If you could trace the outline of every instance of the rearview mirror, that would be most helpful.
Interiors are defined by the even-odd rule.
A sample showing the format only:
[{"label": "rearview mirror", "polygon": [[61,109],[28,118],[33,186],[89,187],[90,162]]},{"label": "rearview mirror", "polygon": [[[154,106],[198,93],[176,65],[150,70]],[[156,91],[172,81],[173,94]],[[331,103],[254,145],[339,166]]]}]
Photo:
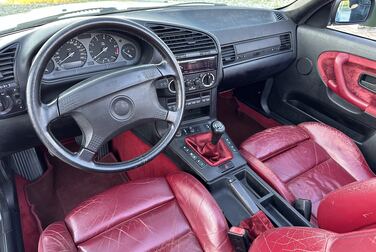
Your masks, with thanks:
[{"label": "rearview mirror", "polygon": [[369,16],[371,12],[372,4],[372,0],[337,0],[333,6],[332,19],[332,24],[353,24],[362,23],[366,21]]}]

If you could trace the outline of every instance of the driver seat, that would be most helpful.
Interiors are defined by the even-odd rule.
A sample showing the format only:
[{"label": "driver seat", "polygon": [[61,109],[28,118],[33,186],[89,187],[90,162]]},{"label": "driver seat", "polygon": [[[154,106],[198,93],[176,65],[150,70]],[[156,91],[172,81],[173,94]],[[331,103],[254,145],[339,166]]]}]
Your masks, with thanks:
[{"label": "driver seat", "polygon": [[59,251],[156,251],[233,251],[232,247],[227,234],[228,228],[226,221],[216,202],[202,184],[189,174],[179,172],[163,177],[137,180],[114,187],[83,202],[67,215],[64,221],[60,221],[50,225],[42,232],[39,242],[38,251],[50,252]]}]

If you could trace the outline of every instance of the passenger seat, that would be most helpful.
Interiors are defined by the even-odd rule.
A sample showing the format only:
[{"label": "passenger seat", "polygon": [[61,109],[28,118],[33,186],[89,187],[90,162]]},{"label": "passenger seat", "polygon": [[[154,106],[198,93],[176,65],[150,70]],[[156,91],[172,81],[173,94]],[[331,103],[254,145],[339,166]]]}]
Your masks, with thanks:
[{"label": "passenger seat", "polygon": [[319,204],[325,195],[352,182],[367,180],[375,176],[366,162],[364,157],[356,145],[351,139],[341,132],[324,124],[312,122],[299,124],[298,126],[281,126],[265,130],[252,136],[241,144],[240,151],[251,167],[277,191],[285,198],[291,202],[297,199],[308,199],[312,201],[312,217],[311,222],[315,224],[317,219],[317,212]]}]

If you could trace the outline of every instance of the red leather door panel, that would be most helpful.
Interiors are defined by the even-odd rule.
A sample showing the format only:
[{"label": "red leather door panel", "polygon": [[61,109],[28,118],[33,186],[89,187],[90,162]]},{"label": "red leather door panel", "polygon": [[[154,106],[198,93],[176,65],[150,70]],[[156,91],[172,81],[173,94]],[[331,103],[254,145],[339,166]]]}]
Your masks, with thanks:
[{"label": "red leather door panel", "polygon": [[372,116],[376,117],[376,94],[359,85],[360,78],[364,75],[376,76],[376,62],[371,60],[350,54],[341,52],[332,52],[328,51],[321,54],[318,60],[318,70],[324,83],[339,96]]}]

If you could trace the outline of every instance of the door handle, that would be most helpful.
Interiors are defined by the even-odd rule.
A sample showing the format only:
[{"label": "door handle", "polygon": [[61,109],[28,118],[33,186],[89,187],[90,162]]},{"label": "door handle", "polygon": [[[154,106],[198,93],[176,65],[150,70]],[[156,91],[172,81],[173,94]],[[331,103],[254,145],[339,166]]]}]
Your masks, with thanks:
[{"label": "door handle", "polygon": [[348,54],[344,53],[339,53],[336,57],[334,63],[334,72],[336,80],[336,82],[332,84],[336,86],[336,90],[333,90],[341,97],[347,101],[358,107],[362,110],[364,111],[369,105],[367,102],[360,98],[356,96],[348,89],[344,75],[343,68],[344,64],[348,62],[350,57]]},{"label": "door handle", "polygon": [[362,74],[359,80],[359,85],[371,92],[376,94],[376,77],[366,74]]}]

